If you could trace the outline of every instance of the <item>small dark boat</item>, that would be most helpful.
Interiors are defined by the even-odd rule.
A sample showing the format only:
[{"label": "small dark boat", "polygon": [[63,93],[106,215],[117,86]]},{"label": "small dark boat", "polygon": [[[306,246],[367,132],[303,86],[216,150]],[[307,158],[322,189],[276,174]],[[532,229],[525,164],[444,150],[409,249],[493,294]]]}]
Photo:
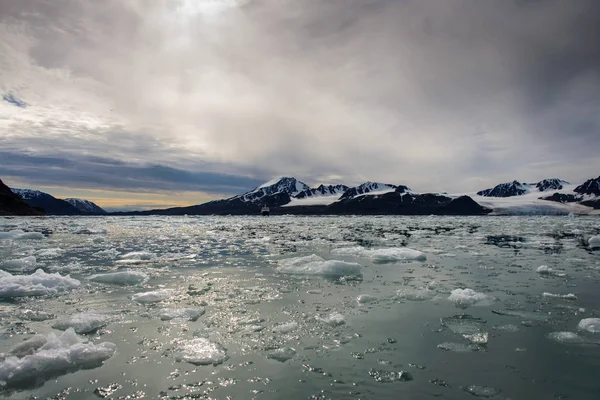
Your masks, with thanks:
[{"label": "small dark boat", "polygon": [[268,216],[270,215],[270,211],[269,207],[265,207],[267,206],[263,207],[262,207],[261,211],[261,215],[264,216]]}]

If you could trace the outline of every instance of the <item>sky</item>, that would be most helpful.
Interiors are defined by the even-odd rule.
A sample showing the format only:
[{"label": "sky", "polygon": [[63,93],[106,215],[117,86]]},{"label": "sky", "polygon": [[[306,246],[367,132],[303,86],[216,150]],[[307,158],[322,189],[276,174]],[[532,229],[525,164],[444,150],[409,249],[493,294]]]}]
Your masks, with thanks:
[{"label": "sky", "polygon": [[529,182],[556,176],[577,184],[600,173],[600,1],[594,0],[301,0],[0,0],[0,178],[13,187],[37,188],[59,197],[85,197],[108,209],[143,209],[195,204],[244,192],[276,176],[293,176],[311,185],[322,183],[358,184],[367,180],[406,185],[417,191],[471,192],[516,179]]}]

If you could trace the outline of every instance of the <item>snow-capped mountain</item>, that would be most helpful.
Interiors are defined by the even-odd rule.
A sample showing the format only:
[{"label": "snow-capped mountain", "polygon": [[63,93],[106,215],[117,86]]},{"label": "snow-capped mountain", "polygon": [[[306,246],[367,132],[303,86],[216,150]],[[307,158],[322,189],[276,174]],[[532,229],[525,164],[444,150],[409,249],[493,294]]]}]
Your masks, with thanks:
[{"label": "snow-capped mountain", "polygon": [[32,207],[28,204],[18,195],[14,192],[0,180],[0,215],[42,215],[44,214],[43,210],[37,209]]},{"label": "snow-capped mountain", "polygon": [[33,207],[42,207],[49,215],[78,215],[83,213],[78,209],[64,200],[58,199],[47,193],[36,190],[11,188],[12,191],[20,197],[28,204]]},{"label": "snow-capped mountain", "polygon": [[321,184],[316,188],[310,188],[299,193],[293,197],[297,199],[301,199],[310,197],[325,196],[340,196],[350,188],[345,185],[337,184],[339,185],[325,185]]},{"label": "snow-capped mountain", "polygon": [[600,176],[597,178],[593,178],[588,180],[581,185],[577,186],[573,191],[582,195],[587,195],[600,196]]},{"label": "snow-capped mountain", "polygon": [[344,192],[340,198],[340,200],[351,198],[361,195],[366,194],[374,194],[376,193],[381,194],[390,192],[394,191],[398,187],[395,185],[368,181],[358,186],[350,188]]},{"label": "snow-capped mountain", "polygon": [[269,197],[277,195],[285,197],[292,197],[302,192],[310,189],[310,187],[304,183],[292,177],[282,177],[274,179],[263,184],[249,192],[234,197],[231,199],[239,199],[246,203],[264,203]]},{"label": "snow-capped mountain", "polygon": [[11,191],[17,195],[32,207],[38,207],[42,208],[50,215],[70,215],[93,214],[107,214],[104,210],[92,202],[87,200],[74,198],[64,199],[59,199],[47,193],[38,190],[11,188]]},{"label": "snow-capped mountain", "polygon": [[11,188],[11,191],[19,196],[24,200],[30,200],[42,197],[43,197],[48,194],[38,190],[28,189]]},{"label": "snow-capped mountain", "polygon": [[508,197],[524,195],[533,191],[544,192],[563,189],[563,185],[568,184],[568,182],[555,178],[550,179],[545,179],[536,183],[523,183],[516,181],[500,184],[494,187],[477,192],[478,195],[486,197]]},{"label": "snow-capped mountain", "polygon": [[75,198],[67,198],[63,200],[65,201],[73,206],[82,212],[88,214],[106,214],[107,212],[103,209],[91,201],[83,199]]}]

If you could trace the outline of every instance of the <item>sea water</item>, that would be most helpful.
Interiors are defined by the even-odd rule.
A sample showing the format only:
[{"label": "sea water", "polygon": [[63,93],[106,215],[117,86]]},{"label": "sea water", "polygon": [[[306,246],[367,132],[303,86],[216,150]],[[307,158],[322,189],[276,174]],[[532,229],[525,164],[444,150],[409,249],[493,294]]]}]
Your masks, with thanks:
[{"label": "sea water", "polygon": [[497,399],[600,399],[600,251],[590,239],[600,233],[600,219],[585,217],[149,217],[0,218],[0,332],[0,396],[16,399],[195,399],[200,398],[289,399],[457,399],[479,397]]}]

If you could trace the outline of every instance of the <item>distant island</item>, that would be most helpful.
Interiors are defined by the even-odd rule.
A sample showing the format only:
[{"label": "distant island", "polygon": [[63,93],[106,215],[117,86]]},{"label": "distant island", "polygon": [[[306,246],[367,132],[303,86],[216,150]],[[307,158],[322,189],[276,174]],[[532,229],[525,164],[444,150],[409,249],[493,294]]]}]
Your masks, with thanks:
[{"label": "distant island", "polygon": [[248,192],[228,198],[190,206],[151,210],[108,213],[89,200],[72,198],[58,199],[47,193],[30,189],[10,189],[0,181],[0,215],[259,215],[263,207],[268,207],[272,215],[485,215],[527,215],[600,214],[600,181],[600,177],[590,179],[578,186],[557,178],[545,179],[535,183],[509,182],[471,194],[417,193],[406,186],[369,181],[357,186],[337,185],[322,185],[312,188],[293,177],[280,177],[267,182]]}]

